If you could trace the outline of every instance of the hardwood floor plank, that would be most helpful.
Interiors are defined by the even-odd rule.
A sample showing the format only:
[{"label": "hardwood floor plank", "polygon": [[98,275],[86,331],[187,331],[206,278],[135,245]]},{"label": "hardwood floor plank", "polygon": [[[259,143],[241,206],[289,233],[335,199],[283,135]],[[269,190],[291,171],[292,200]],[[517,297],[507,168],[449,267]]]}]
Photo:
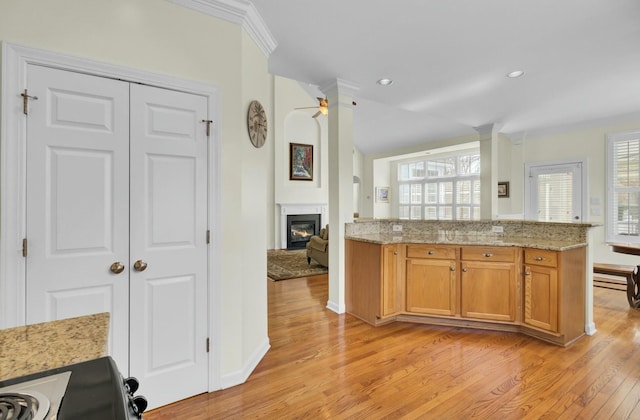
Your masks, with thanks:
[{"label": "hardwood floor plank", "polygon": [[583,338],[568,348],[561,348],[520,334],[449,327],[396,323],[372,327],[348,315],[339,315],[327,310],[327,275],[268,283],[269,326],[270,350],[244,384],[232,388],[198,396],[145,413],[145,420],[192,419],[196,420],[261,418],[268,419],[449,419],[640,418],[640,311],[629,309],[623,292],[599,288],[594,291],[594,317],[598,332],[593,336]]}]

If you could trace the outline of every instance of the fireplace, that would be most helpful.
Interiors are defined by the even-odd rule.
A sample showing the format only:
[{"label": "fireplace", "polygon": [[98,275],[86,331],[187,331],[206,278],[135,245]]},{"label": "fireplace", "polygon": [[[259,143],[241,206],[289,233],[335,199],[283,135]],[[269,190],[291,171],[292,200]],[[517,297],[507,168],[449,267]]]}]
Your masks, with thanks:
[{"label": "fireplace", "polygon": [[318,235],[320,230],[321,214],[305,214],[303,215],[287,215],[287,249],[304,249],[307,243],[313,235]]},{"label": "fireplace", "polygon": [[[289,221],[289,216],[304,216],[296,220],[306,221],[313,220],[315,223],[314,234],[319,234],[319,232],[328,222],[328,205],[324,204],[298,204],[280,203],[277,210],[280,215],[279,232],[279,241],[276,246],[281,249],[291,249],[290,238],[291,227]],[[296,243],[297,247],[292,249],[300,249],[305,247],[307,241],[300,243]],[[317,217],[319,214],[319,224]]]}]

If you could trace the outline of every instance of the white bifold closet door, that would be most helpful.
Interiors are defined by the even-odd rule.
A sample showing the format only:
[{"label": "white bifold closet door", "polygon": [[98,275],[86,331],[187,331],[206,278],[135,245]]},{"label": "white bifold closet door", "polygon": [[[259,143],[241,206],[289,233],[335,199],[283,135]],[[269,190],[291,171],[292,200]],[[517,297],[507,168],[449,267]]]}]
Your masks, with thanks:
[{"label": "white bifold closet door", "polygon": [[101,312],[111,312],[109,351],[123,373],[138,377],[141,383],[140,392],[148,397],[152,408],[206,391],[208,383],[207,330],[207,138],[203,120],[208,119],[206,97],[40,66],[30,65],[28,69],[28,91],[39,100],[32,101],[27,119],[26,208],[26,229],[29,247],[26,265],[26,319],[29,324]]}]

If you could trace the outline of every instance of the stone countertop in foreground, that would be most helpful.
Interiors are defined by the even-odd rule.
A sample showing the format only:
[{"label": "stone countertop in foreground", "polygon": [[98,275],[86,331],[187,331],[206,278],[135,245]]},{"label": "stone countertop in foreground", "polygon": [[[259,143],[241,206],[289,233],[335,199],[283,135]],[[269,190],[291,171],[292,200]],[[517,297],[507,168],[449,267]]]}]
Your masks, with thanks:
[{"label": "stone countertop in foreground", "polygon": [[505,237],[493,235],[478,234],[456,233],[447,234],[443,233],[435,234],[431,233],[419,234],[404,234],[381,233],[353,234],[344,236],[347,239],[378,244],[392,244],[396,243],[413,244],[436,244],[457,245],[461,246],[468,245],[519,247],[558,251],[564,251],[587,246],[587,242],[574,241],[548,240],[541,238]]}]

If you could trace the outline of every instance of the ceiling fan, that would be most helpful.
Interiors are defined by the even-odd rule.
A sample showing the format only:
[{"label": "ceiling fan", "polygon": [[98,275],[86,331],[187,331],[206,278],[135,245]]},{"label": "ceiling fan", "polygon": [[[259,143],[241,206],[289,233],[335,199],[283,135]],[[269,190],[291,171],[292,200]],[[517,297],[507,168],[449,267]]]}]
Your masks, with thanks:
[{"label": "ceiling fan", "polygon": [[319,102],[319,106],[317,107],[305,107],[295,108],[296,110],[299,109],[308,109],[317,108],[318,110],[313,116],[312,114],[312,118],[317,118],[320,114],[324,115],[328,115],[328,102],[326,98],[317,97],[317,98]]}]

